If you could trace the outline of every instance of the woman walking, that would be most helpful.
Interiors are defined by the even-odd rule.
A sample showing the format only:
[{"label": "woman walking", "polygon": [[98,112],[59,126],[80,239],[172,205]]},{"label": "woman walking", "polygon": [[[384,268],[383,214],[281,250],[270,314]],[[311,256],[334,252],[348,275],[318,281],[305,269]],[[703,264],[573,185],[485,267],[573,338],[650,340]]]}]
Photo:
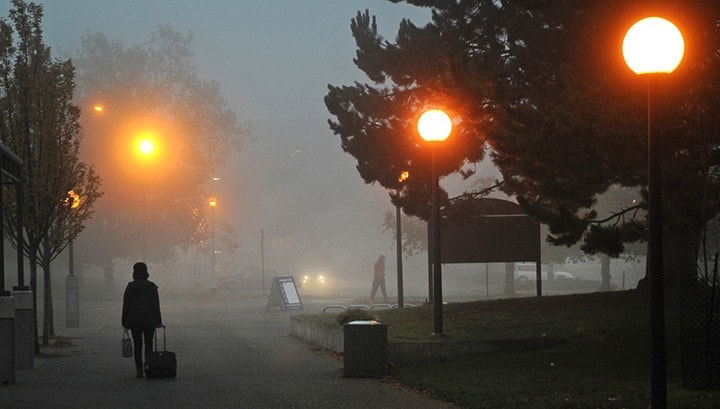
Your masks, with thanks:
[{"label": "woman walking", "polygon": [[133,340],[134,348],[134,358],[137,378],[143,378],[143,344],[145,354],[153,350],[153,341],[155,328],[162,328],[161,313],[159,303],[158,287],[152,282],[148,280],[149,276],[146,263],[138,262],[133,265],[133,281],[129,282],[124,293],[122,315],[122,327],[130,329]]}]

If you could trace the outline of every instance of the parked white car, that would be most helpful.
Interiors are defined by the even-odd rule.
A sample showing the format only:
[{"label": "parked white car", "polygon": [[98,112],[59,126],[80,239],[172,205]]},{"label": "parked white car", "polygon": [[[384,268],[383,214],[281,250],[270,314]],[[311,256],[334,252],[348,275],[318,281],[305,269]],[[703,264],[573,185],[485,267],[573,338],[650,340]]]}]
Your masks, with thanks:
[{"label": "parked white car", "polygon": [[[519,281],[535,281],[537,276],[535,263],[523,263],[521,264],[516,264],[515,269],[515,278]],[[555,279],[562,280],[576,280],[575,276],[568,272],[555,270],[553,273]],[[545,282],[548,278],[547,267],[543,265],[541,273],[542,279]]]}]

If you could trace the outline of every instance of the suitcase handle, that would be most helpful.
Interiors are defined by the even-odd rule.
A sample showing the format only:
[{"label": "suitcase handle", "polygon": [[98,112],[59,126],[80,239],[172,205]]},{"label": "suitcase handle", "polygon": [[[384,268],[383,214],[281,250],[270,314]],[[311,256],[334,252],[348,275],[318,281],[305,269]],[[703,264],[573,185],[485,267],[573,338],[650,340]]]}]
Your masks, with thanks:
[{"label": "suitcase handle", "polygon": [[[161,327],[163,331],[163,351],[167,352],[166,341],[166,332],[165,328],[166,328],[163,324]],[[157,328],[154,332],[154,350],[156,351],[158,350],[157,333],[158,333]]]}]

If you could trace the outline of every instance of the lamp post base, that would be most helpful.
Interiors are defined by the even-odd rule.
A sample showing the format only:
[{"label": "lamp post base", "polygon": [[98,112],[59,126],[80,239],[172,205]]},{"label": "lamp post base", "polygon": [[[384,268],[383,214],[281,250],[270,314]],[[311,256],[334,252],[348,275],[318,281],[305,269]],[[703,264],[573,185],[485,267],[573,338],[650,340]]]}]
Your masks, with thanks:
[{"label": "lamp post base", "polygon": [[74,328],[79,327],[79,277],[74,275],[70,275],[66,277],[66,328]]}]

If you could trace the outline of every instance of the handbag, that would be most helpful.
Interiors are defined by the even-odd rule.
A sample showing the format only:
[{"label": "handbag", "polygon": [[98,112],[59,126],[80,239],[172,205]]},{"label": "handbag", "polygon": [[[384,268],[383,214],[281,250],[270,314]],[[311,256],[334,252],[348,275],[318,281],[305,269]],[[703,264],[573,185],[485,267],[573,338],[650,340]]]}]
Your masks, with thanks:
[{"label": "handbag", "polygon": [[125,328],[123,336],[121,340],[122,354],[123,357],[132,357],[133,355],[133,343],[128,330],[129,329]]}]

